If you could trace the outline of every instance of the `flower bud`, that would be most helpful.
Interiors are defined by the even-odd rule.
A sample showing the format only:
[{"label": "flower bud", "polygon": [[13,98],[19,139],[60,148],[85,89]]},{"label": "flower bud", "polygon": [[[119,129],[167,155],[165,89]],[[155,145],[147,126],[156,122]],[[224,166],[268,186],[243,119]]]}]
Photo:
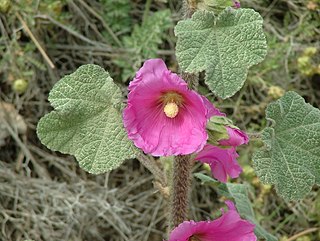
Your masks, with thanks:
[{"label": "flower bud", "polygon": [[5,13],[9,10],[11,2],[11,0],[0,0],[0,11],[1,13]]},{"label": "flower bud", "polygon": [[15,80],[12,86],[12,88],[16,93],[21,94],[25,92],[28,87],[28,81],[24,79],[19,79]]}]

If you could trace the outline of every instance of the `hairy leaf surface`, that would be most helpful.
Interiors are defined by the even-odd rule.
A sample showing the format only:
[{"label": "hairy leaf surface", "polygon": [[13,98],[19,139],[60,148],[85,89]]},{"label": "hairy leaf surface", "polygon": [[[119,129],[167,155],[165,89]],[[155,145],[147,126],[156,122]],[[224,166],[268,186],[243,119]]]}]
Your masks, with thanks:
[{"label": "hairy leaf surface", "polygon": [[175,33],[178,38],[176,49],[176,53],[179,64],[182,69],[187,72],[194,73],[206,71],[205,81],[209,88],[217,95],[223,98],[227,98],[235,94],[242,86],[246,79],[248,67],[260,63],[265,57],[267,48],[265,36],[262,27],[263,20],[260,14],[251,9],[243,9],[235,10],[231,8],[227,8],[215,18],[213,12],[199,11],[194,14],[191,19],[180,21],[175,28]]},{"label": "hairy leaf surface", "polygon": [[133,145],[128,139],[122,123],[121,110],[122,95],[120,89],[114,84],[112,79],[106,71],[97,65],[90,64],[82,66],[72,74],[64,77],[54,86],[49,95],[49,100],[54,109],[53,111],[45,115],[39,122],[37,128],[37,133],[42,143],[52,150],[74,155],[83,169],[91,173],[97,174],[112,170],[117,167],[126,159],[135,157],[136,150]]},{"label": "hairy leaf surface", "polygon": [[255,153],[254,160],[255,170],[262,181],[266,183],[274,184],[278,193],[286,199],[291,200],[301,199],[309,192],[314,184],[320,184],[320,110],[311,106],[310,104],[305,103],[304,99],[295,92],[288,92],[282,97],[268,106],[266,112],[266,118],[272,122],[274,126],[265,128],[262,134],[262,138],[265,144],[263,148]]}]

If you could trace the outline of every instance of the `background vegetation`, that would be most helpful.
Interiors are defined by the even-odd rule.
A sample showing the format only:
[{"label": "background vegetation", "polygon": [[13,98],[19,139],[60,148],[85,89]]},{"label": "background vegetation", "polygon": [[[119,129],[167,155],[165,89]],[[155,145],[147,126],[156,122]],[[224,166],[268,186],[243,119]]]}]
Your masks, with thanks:
[{"label": "background vegetation", "polygon": [[[107,69],[126,95],[126,86],[145,59],[159,57],[164,58],[172,71],[178,71],[174,53],[175,41],[173,27],[181,16],[181,1],[177,0],[104,0],[96,1],[74,0],[0,0],[0,178],[0,240],[111,240],[155,240],[162,240],[166,224],[167,208],[166,201],[153,186],[153,176],[136,160],[127,160],[123,166],[110,173],[96,176],[83,172],[73,157],[52,152],[40,144],[35,131],[38,120],[51,109],[47,101],[48,94],[53,85],[63,76],[72,72],[82,64],[95,63]],[[320,0],[241,0],[242,7],[252,7],[263,16],[269,48],[265,62],[251,68],[246,84],[236,96],[224,101],[210,94],[203,81],[199,90],[231,117],[238,126],[248,131],[252,137],[249,146],[242,148],[240,161],[245,171],[235,182],[246,183],[251,187],[250,197],[258,219],[265,228],[282,240],[320,241],[320,194],[316,186],[305,200],[297,202],[287,202],[277,196],[273,189],[260,183],[251,167],[251,150],[262,144],[254,137],[266,125],[264,110],[267,104],[283,95],[284,91],[295,90],[316,107],[320,107]],[[195,177],[193,186],[190,218],[199,220],[218,215],[216,210],[223,205],[223,197],[217,195],[217,187],[213,184],[204,184]],[[193,168],[198,172],[210,173],[205,167],[198,164]]]}]

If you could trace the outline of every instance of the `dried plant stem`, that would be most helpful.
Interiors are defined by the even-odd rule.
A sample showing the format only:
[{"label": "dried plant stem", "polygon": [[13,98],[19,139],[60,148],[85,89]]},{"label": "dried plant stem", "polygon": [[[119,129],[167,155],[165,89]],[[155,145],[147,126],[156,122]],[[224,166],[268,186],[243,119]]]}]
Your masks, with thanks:
[{"label": "dried plant stem", "polygon": [[27,33],[38,49],[45,60],[52,69],[56,68],[55,67],[55,66],[46,53],[31,31],[24,20],[23,20],[21,16],[17,11],[16,15],[19,20],[21,23],[24,29]]},{"label": "dried plant stem", "polygon": [[308,234],[312,232],[318,231],[320,229],[318,228],[310,228],[308,229],[303,231],[289,238],[287,241],[293,241],[304,235]]},{"label": "dried plant stem", "polygon": [[171,221],[170,225],[172,229],[187,219],[188,213],[188,208],[189,192],[191,181],[191,174],[192,160],[190,155],[183,156],[176,156],[174,160],[173,181],[173,185],[171,213]]}]

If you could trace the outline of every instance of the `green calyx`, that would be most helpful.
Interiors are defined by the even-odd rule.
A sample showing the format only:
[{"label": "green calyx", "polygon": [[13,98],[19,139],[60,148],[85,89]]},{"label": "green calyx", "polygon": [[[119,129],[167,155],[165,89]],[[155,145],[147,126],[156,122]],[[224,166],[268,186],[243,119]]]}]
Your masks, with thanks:
[{"label": "green calyx", "polygon": [[233,122],[229,119],[223,116],[214,116],[212,117],[211,117],[207,125],[208,139],[208,143],[214,145],[218,146],[219,145],[219,141],[228,139],[229,137],[228,133],[226,128],[227,126],[232,128],[239,129],[237,126],[233,125]]}]

